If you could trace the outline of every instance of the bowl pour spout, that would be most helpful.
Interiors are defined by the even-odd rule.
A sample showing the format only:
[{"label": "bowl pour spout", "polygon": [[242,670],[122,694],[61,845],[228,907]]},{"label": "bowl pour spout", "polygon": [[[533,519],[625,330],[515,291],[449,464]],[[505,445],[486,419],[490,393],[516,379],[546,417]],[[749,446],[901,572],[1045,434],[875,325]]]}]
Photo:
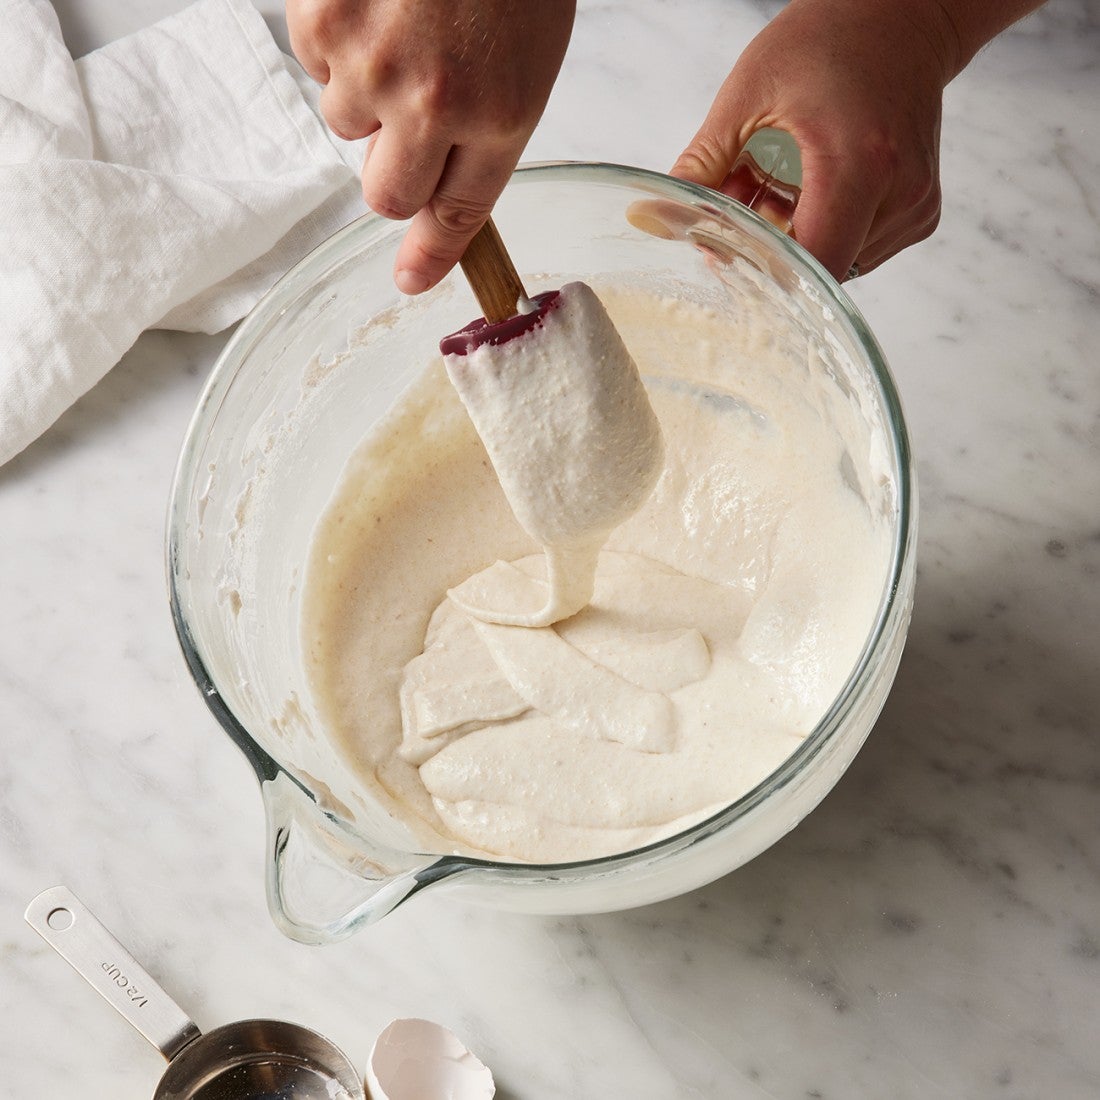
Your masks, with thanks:
[{"label": "bowl pour spout", "polygon": [[362,840],[324,810],[288,773],[280,771],[274,778],[263,781],[261,786],[267,821],[268,851],[266,882],[269,908],[276,925],[290,938],[308,944],[328,944],[347,937],[361,927],[380,919],[421,889],[471,868],[461,861],[437,855],[410,852],[378,846],[366,848]]}]

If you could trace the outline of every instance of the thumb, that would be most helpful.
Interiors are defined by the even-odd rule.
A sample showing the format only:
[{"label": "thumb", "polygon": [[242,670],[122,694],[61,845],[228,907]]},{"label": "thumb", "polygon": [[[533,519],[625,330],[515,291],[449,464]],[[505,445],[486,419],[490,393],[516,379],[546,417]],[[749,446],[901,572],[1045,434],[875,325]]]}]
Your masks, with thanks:
[{"label": "thumb", "polygon": [[395,260],[395,280],[402,293],[417,294],[437,284],[460,259],[470,241],[488,218],[499,195],[503,190],[519,156],[519,149],[503,151],[478,147],[458,146],[453,148],[436,191],[414,217]]},{"label": "thumb", "polygon": [[719,190],[743,146],[758,124],[756,119],[746,118],[735,97],[727,97],[722,89],[702,125],[689,144],[679,156],[670,171],[672,176]]},{"label": "thumb", "polygon": [[671,176],[718,190],[725,179],[737,153],[715,141],[710,134],[701,131],[678,157],[670,171]]}]

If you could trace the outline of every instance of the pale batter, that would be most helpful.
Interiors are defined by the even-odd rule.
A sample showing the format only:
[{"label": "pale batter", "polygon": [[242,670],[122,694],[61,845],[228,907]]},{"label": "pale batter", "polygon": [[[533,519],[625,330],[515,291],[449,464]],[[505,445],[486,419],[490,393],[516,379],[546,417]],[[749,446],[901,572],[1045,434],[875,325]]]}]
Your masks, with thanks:
[{"label": "pale batter", "polygon": [[481,330],[499,335],[474,346],[470,328],[444,340],[446,370],[484,444],[511,509],[518,522],[543,548],[548,585],[515,584],[515,571],[497,570],[470,580],[449,594],[453,602],[479,619],[498,624],[530,627],[549,626],[582,610],[592,597],[598,553],[610,532],[642,506],[662,470],[663,450],[660,428],[633,359],[596,294],[586,284],[574,282],[548,294],[515,319],[523,331],[509,333],[507,324]]},{"label": "pale batter", "polygon": [[583,859],[639,846],[684,828],[747,792],[777,767],[815,726],[849,676],[873,622],[889,566],[894,497],[877,430],[865,423],[857,398],[815,362],[792,364],[767,333],[744,330],[703,307],[639,294],[618,296],[601,294],[644,376],[664,441],[664,466],[648,500],[611,533],[599,558],[591,604],[552,626],[510,626],[485,608],[545,609],[550,601],[543,554],[545,531],[517,522],[477,432],[439,362],[431,366],[357,451],[317,529],[306,581],[302,627],[315,708],[369,789],[411,826],[426,848],[541,862]]}]

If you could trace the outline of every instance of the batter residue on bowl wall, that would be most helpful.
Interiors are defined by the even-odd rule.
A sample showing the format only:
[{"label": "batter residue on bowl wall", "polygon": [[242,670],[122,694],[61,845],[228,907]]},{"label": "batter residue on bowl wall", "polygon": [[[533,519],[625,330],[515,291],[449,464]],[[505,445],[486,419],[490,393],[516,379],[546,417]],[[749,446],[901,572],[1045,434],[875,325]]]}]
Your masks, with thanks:
[{"label": "batter residue on bowl wall", "polygon": [[315,532],[303,599],[302,634],[315,710],[369,791],[412,827],[426,848],[540,863],[584,859],[630,849],[679,831],[736,799],[767,777],[809,734],[845,684],[872,628],[889,568],[894,497],[879,428],[865,419],[858,398],[816,351],[796,359],[764,329],[738,324],[700,305],[642,294],[604,291],[600,294],[641,370],[664,438],[664,467],[647,503],[612,533],[599,558],[593,600],[583,611],[552,626],[531,628],[482,621],[445,595],[469,581],[479,592],[491,581],[537,605],[546,585],[542,554],[511,513],[485,450],[439,361],[434,362],[354,453]]}]

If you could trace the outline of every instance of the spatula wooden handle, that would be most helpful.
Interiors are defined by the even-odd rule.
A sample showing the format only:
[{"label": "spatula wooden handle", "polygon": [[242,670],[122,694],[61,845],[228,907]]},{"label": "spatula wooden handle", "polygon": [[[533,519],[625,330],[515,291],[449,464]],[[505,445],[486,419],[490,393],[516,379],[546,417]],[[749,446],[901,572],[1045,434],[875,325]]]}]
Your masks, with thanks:
[{"label": "spatula wooden handle", "polygon": [[460,262],[463,271],[488,322],[494,325],[517,314],[517,302],[526,295],[523,285],[491,217],[470,242]]}]

